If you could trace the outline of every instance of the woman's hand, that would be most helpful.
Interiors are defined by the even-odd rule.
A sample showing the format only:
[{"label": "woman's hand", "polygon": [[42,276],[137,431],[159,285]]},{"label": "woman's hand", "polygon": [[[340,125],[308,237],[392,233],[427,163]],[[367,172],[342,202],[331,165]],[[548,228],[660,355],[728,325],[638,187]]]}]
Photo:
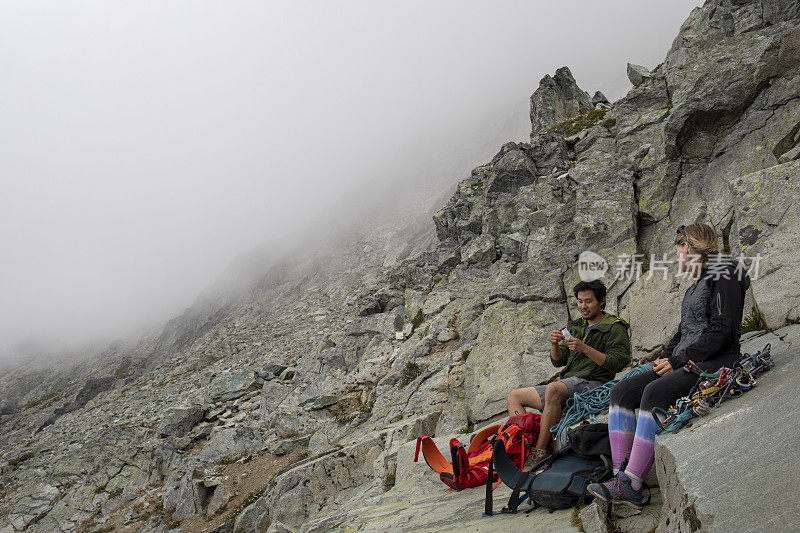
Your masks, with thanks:
[{"label": "woman's hand", "polygon": [[659,376],[663,376],[673,371],[674,370],[671,365],[667,358],[660,358],[653,362],[653,366],[654,370]]}]

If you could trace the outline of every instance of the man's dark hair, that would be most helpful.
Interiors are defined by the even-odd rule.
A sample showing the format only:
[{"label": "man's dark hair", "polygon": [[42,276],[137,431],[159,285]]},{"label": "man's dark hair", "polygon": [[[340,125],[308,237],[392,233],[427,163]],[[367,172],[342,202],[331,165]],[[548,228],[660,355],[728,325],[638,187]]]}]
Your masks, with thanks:
[{"label": "man's dark hair", "polygon": [[592,290],[596,298],[601,304],[601,309],[605,310],[605,298],[608,291],[602,281],[598,280],[594,280],[592,281],[582,281],[576,284],[573,288],[573,292],[576,298],[577,298],[579,292],[587,290]]}]

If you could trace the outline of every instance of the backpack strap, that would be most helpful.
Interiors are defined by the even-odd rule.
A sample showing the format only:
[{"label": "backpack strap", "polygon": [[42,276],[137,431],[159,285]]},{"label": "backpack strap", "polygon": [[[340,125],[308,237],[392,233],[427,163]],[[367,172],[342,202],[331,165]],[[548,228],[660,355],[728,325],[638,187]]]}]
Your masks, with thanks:
[{"label": "backpack strap", "polygon": [[499,440],[503,441],[504,445],[507,445],[508,441],[512,439],[521,429],[518,425],[514,424],[507,427],[503,428],[498,431],[498,436]]},{"label": "backpack strap", "polygon": [[478,450],[483,443],[495,435],[498,434],[502,427],[499,423],[495,425],[489,426],[475,434],[467,450],[468,455],[471,455]]},{"label": "backpack strap", "polygon": [[414,462],[417,462],[420,450],[422,450],[424,459],[430,468],[440,475],[443,473],[453,475],[453,468],[450,462],[447,461],[438,449],[432,439],[428,436],[423,435],[418,437],[416,447]]},{"label": "backpack strap", "polygon": [[528,494],[522,497],[520,495],[521,490],[528,480],[531,474],[527,473],[524,475],[519,477],[515,486],[512,491],[512,493],[508,503],[508,506],[503,508],[502,513],[509,513],[513,514],[517,512],[520,504],[528,498]]},{"label": "backpack strap", "polygon": [[[493,516],[493,489],[492,485],[494,476],[494,464],[493,457],[490,456],[488,464],[488,473],[485,488],[485,507],[483,516]],[[490,440],[493,449],[496,438],[496,436],[492,436]]]},{"label": "backpack strap", "polygon": [[[603,481],[613,472],[613,468],[611,460],[606,455],[602,454],[598,456],[603,461],[603,467],[599,467],[590,472],[590,478],[584,485],[580,498],[576,502],[574,506],[577,509],[585,503],[587,495],[589,494],[587,488],[590,483],[596,483],[601,484],[604,491],[607,490],[604,485],[602,485]],[[607,493],[605,497],[609,497]],[[571,478],[570,483],[571,485],[572,480]]]},{"label": "backpack strap", "polygon": [[466,474],[469,468],[468,460],[464,449],[464,445],[460,443],[457,439],[453,438],[450,440],[451,462],[452,470],[455,478],[460,480],[462,476]]}]

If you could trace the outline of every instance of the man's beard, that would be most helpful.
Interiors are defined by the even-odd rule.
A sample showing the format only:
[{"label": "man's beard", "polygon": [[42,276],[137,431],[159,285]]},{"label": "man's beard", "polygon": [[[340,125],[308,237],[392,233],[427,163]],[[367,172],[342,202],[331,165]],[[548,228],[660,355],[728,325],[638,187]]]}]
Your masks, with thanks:
[{"label": "man's beard", "polygon": [[596,319],[600,317],[602,313],[602,309],[598,309],[595,313],[588,316],[586,318],[587,321],[591,321]]}]

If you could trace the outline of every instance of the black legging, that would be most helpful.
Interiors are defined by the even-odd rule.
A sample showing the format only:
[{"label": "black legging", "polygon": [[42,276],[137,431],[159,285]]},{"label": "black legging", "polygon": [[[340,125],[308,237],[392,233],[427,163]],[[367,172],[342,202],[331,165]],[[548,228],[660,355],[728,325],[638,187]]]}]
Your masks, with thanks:
[{"label": "black legging", "polygon": [[[688,394],[691,389],[698,381],[698,375],[687,371],[682,367],[663,376],[658,376],[655,371],[646,372],[632,376],[621,381],[611,390],[610,405],[620,407],[632,411],[638,408],[642,411],[650,412],[654,406],[666,409],[674,404],[676,400]],[[732,367],[739,358],[728,355],[695,364],[702,372],[714,373],[724,366]]]},{"label": "black legging", "polygon": [[654,370],[635,375],[620,381],[612,390],[610,398],[611,405],[632,411],[639,407],[641,411],[651,412],[653,407],[667,408],[674,404],[677,399],[687,395],[699,378],[696,374],[687,372],[682,368],[660,377]]}]

